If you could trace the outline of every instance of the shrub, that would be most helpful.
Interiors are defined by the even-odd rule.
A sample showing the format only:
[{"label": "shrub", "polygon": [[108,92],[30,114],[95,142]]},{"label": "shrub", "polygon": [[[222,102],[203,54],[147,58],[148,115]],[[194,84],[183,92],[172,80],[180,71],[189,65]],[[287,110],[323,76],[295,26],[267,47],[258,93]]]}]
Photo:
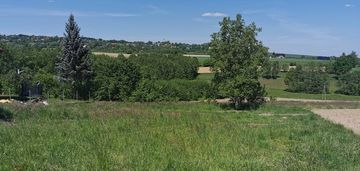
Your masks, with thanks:
[{"label": "shrub", "polygon": [[325,91],[328,92],[329,83],[328,81],[328,77],[326,73],[319,71],[304,71],[301,66],[299,66],[294,70],[292,70],[287,73],[285,80],[284,80],[286,85],[288,86],[287,91],[294,92],[299,92],[315,94],[322,93],[324,92],[324,85],[325,87]]},{"label": "shrub", "polygon": [[141,54],[139,55],[130,57],[130,60],[136,64],[140,69],[141,74],[143,78],[148,79],[159,80],[182,79],[194,79],[197,77],[198,73],[199,62],[197,58],[186,57],[180,54]]},{"label": "shrub", "polygon": [[0,120],[9,121],[11,121],[13,118],[13,113],[8,110],[4,108],[0,107]]},{"label": "shrub", "polygon": [[360,71],[358,70],[341,76],[340,77],[338,81],[339,89],[337,90],[337,94],[338,93],[346,95],[353,95],[360,96]]},{"label": "shrub", "polygon": [[208,82],[204,81],[196,80],[181,80],[178,79],[174,80],[143,80],[137,89],[134,93],[132,97],[133,101],[145,102],[162,101],[184,101],[197,100],[201,98],[209,98],[214,94],[211,86]]}]

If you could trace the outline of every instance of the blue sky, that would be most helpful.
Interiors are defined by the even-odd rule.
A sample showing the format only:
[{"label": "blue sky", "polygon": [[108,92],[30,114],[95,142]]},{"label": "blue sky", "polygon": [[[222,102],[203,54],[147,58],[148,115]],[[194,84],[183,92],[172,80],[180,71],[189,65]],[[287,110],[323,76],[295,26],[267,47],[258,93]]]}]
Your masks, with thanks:
[{"label": "blue sky", "polygon": [[219,29],[218,22],[225,16],[233,17],[238,13],[242,14],[248,23],[253,21],[264,30],[259,34],[259,38],[272,51],[287,53],[292,53],[316,55],[339,55],[343,52],[360,51],[360,0],[301,0],[297,1],[291,0],[115,0],[0,0],[0,34],[24,34],[47,35],[62,35],[64,31],[64,25],[70,13],[74,13],[77,21],[81,28],[83,36],[107,39],[122,39],[132,41],[158,41],[167,40],[175,42],[198,43],[209,42],[211,34]]}]

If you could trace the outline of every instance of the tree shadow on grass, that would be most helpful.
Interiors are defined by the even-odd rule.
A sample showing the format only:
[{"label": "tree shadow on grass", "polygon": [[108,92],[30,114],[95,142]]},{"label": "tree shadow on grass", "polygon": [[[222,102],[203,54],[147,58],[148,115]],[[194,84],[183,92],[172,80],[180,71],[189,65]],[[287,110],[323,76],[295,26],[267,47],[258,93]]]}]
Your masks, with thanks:
[{"label": "tree shadow on grass", "polygon": [[220,107],[225,110],[235,110],[244,111],[249,110],[247,111],[255,110],[259,109],[259,108],[265,104],[266,103],[244,103],[240,104],[237,108],[235,105],[235,103],[231,102],[232,103],[223,104],[219,104]]}]

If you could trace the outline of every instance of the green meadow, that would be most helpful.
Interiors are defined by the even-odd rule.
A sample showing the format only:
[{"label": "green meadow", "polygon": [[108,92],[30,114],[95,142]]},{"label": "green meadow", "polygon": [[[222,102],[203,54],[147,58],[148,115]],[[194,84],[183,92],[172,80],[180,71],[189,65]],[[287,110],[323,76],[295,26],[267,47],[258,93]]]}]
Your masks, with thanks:
[{"label": "green meadow", "polygon": [[[348,101],[356,100],[360,100],[360,96],[352,96],[337,94],[335,92],[337,89],[337,84],[335,79],[334,78],[330,78],[329,91],[330,91],[326,96],[322,94],[316,94],[298,93],[294,93],[286,91],[286,86],[284,82],[285,74],[286,73],[281,73],[279,78],[275,79],[260,79],[260,82],[265,86],[268,96],[267,94],[268,97],[279,98],[285,98],[306,99],[314,99],[321,100],[326,98],[328,100],[350,100]],[[204,80],[211,82],[211,81],[214,76],[214,74],[200,74],[197,79]]]},{"label": "green meadow", "polygon": [[234,111],[215,104],[205,103],[128,103],[106,102],[86,102],[50,100],[50,106],[44,107],[35,105],[26,107],[19,104],[1,106],[14,113],[14,120],[10,122],[0,122],[0,170],[345,170],[360,170],[360,137],[355,135],[341,126],[333,124],[322,119],[308,110],[296,107],[281,106],[274,104],[265,105],[254,111]]}]

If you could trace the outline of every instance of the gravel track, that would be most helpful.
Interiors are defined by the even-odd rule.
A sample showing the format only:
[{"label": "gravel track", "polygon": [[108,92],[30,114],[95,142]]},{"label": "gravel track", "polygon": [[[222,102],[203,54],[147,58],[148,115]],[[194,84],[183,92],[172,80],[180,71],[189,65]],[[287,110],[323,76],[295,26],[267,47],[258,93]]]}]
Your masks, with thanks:
[{"label": "gravel track", "polygon": [[356,134],[360,135],[360,109],[314,109],[313,112],[328,120],[337,124],[341,124],[342,125],[346,128],[353,130],[355,134]]}]

